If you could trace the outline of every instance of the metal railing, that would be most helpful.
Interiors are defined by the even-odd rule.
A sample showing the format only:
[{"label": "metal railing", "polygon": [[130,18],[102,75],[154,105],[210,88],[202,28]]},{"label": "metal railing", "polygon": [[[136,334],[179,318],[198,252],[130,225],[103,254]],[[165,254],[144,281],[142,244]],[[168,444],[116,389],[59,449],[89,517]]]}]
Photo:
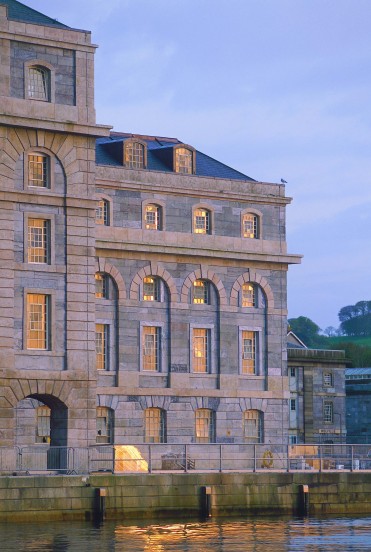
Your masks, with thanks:
[{"label": "metal railing", "polygon": [[119,445],[99,445],[83,448],[79,447],[51,447],[47,445],[0,447],[0,475],[19,474],[82,474],[110,472],[114,473],[193,472],[280,471],[292,472],[303,471],[316,471],[347,470],[352,471],[371,470],[371,447],[368,443],[363,445],[335,444],[305,444],[297,445],[275,444],[240,444],[141,444]]}]

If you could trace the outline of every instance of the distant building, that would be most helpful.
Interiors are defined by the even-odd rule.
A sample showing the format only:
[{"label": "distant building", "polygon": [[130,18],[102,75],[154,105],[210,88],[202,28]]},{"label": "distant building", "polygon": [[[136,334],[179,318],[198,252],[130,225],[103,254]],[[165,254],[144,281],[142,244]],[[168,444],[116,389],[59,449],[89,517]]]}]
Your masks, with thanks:
[{"label": "distant building", "polygon": [[290,395],[289,404],[289,439],[292,444],[299,443],[345,443],[347,435],[345,409],[345,371],[347,363],[344,351],[309,349],[291,330],[288,335],[288,370]]},{"label": "distant building", "polygon": [[[72,29],[13,0],[0,0],[1,55],[0,76],[0,296],[0,446],[42,444],[76,446],[116,443],[287,442],[289,426],[286,345],[287,309],[286,293],[288,264],[301,262],[299,256],[286,253],[285,210],[291,199],[285,196],[284,185],[258,182],[174,138],[111,132],[109,127],[96,124],[94,102],[94,46],[89,32]],[[325,409],[329,428],[336,427],[337,402],[342,400],[337,363],[331,364],[334,381],[323,390],[334,410]],[[318,435],[308,425],[303,430],[310,440]],[[309,373],[305,365],[304,381],[309,382]]]},{"label": "distant building", "polygon": [[345,373],[346,397],[347,438],[349,443],[364,443],[371,444],[371,367],[366,368],[348,368]]}]

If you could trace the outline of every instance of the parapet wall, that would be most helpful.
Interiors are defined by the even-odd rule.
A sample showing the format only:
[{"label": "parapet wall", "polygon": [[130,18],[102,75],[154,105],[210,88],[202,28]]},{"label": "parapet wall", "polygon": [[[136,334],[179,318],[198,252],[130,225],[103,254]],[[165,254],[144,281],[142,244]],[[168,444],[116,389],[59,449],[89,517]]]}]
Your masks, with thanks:
[{"label": "parapet wall", "polygon": [[[206,486],[211,491],[211,515],[232,515],[297,514],[300,506],[300,485],[309,485],[309,515],[342,514],[371,514],[371,473],[354,472],[306,473],[277,473],[230,473],[154,474],[69,476],[13,476],[0,478],[0,521],[73,520],[92,520],[97,512],[103,498],[106,519],[113,519],[198,516],[201,512],[201,487]],[[99,489],[106,495],[99,500]]]}]

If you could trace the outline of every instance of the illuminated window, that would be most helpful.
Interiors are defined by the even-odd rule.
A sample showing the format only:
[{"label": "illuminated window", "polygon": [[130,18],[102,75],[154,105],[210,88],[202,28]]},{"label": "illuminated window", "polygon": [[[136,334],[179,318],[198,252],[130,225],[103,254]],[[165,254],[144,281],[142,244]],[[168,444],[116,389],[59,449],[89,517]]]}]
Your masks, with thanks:
[{"label": "illuminated window", "polygon": [[125,166],[135,169],[140,169],[145,168],[145,146],[139,143],[130,141],[125,143],[124,148],[125,153],[124,160]]},{"label": "illuminated window", "polygon": [[210,282],[203,280],[195,280],[193,284],[193,304],[210,304]]},{"label": "illuminated window", "polygon": [[143,301],[160,301],[159,285],[160,283],[158,278],[150,276],[143,278]]},{"label": "illuminated window", "polygon": [[331,372],[325,372],[323,375],[323,383],[324,387],[333,387],[333,373]]},{"label": "illuminated window", "polygon": [[177,148],[175,152],[175,170],[177,173],[188,174],[193,174],[193,152],[186,148]]},{"label": "illuminated window", "polygon": [[194,210],[194,233],[203,234],[211,234],[211,220],[210,211],[201,208]]},{"label": "illuminated window", "polygon": [[36,443],[50,443],[50,428],[51,410],[48,406],[44,405],[36,408]]},{"label": "illuminated window", "polygon": [[256,307],[257,305],[257,293],[256,286],[252,284],[248,283],[246,283],[242,285],[242,307]]},{"label": "illuminated window", "polygon": [[102,199],[97,202],[96,211],[95,221],[97,225],[98,224],[107,226],[111,225],[110,224],[109,201],[105,199]]},{"label": "illuminated window", "polygon": [[158,205],[152,204],[148,204],[145,208],[145,212],[144,219],[145,229],[152,230],[162,230],[162,216],[161,209]]},{"label": "illuminated window", "polygon": [[197,443],[211,443],[215,442],[215,412],[209,409],[198,409],[195,413],[195,418],[196,440]]},{"label": "illuminated window", "polygon": [[109,324],[96,324],[96,366],[97,370],[109,370]]},{"label": "illuminated window", "polygon": [[193,352],[193,371],[197,373],[208,373],[210,370],[210,337],[211,333],[210,329],[204,328],[193,328],[193,335],[192,346]]},{"label": "illuminated window", "polygon": [[144,413],[145,433],[145,443],[166,443],[166,422],[165,413],[163,409],[157,408],[147,408]]},{"label": "illuminated window", "polygon": [[28,246],[27,250],[29,263],[34,263],[47,264],[50,260],[50,221],[48,220],[29,218],[28,221]]},{"label": "illuminated window", "polygon": [[97,298],[101,298],[108,299],[109,297],[109,282],[107,274],[97,273],[95,275],[95,297]]},{"label": "illuminated window", "polygon": [[33,153],[28,155],[28,185],[33,187],[46,188],[50,188],[49,168],[50,164],[49,159],[46,155]]},{"label": "illuminated window", "polygon": [[113,444],[114,415],[113,410],[109,408],[105,407],[98,407],[96,410],[96,428],[97,432],[96,437],[96,443],[103,444]]},{"label": "illuminated window", "polygon": [[50,101],[50,71],[44,67],[40,66],[30,66],[28,69],[28,98],[33,99],[45,101]]},{"label": "illuminated window", "polygon": [[244,441],[248,443],[259,443],[263,442],[263,413],[258,410],[245,410],[243,418],[243,429]]},{"label": "illuminated window", "polygon": [[333,402],[331,401],[324,401],[323,417],[325,423],[333,423]]},{"label": "illuminated window", "polygon": [[242,221],[243,231],[243,237],[248,238],[258,238],[259,236],[259,219],[257,215],[249,213],[243,215]]},{"label": "illuminated window", "polygon": [[156,326],[143,326],[142,337],[142,358],[143,370],[151,371],[155,372],[159,372],[161,368],[160,363],[160,350],[161,332],[161,328]]},{"label": "illuminated window", "polygon": [[256,352],[257,346],[257,332],[245,330],[244,329],[241,333],[241,374],[256,374],[257,364]]},{"label": "illuminated window", "polygon": [[50,296],[48,295],[31,293],[27,295],[27,349],[42,350],[48,350],[50,346],[49,326],[50,320]]}]

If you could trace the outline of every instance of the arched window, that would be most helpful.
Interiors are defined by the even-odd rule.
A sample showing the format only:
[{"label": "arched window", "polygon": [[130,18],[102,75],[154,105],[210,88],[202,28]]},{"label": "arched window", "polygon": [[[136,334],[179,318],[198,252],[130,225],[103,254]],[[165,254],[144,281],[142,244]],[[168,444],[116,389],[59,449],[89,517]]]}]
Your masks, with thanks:
[{"label": "arched window", "polygon": [[159,278],[152,276],[148,276],[143,279],[143,301],[161,301],[161,290],[160,288],[161,282]]},{"label": "arched window", "polygon": [[98,407],[96,410],[96,428],[97,432],[96,437],[96,442],[99,444],[112,444],[114,440],[114,413],[112,409],[105,407]]},{"label": "arched window", "polygon": [[146,204],[144,211],[144,223],[145,229],[150,230],[162,230],[163,222],[162,209],[159,205],[153,204]]},{"label": "arched window", "polygon": [[209,210],[202,208],[198,208],[194,210],[193,217],[193,232],[199,234],[211,234],[211,213]]},{"label": "arched window", "polygon": [[98,298],[108,299],[110,298],[109,287],[109,278],[107,274],[101,273],[96,273],[95,276],[95,297]]},{"label": "arched window", "polygon": [[27,76],[27,94],[28,98],[33,99],[50,102],[51,92],[51,73],[49,69],[43,66],[39,65],[32,65],[27,68],[28,73]]},{"label": "arched window", "polygon": [[242,307],[256,307],[257,305],[257,290],[255,285],[250,283],[245,283],[242,285],[241,292],[241,303]]},{"label": "arched window", "polygon": [[251,409],[253,410],[246,410],[243,415],[243,433],[244,441],[248,443],[263,443],[263,412],[257,410]]},{"label": "arched window", "polygon": [[28,154],[28,161],[27,165],[28,171],[28,185],[32,187],[45,188],[50,188],[50,159],[47,155],[37,152],[32,152]]},{"label": "arched window", "polygon": [[266,306],[266,301],[264,292],[261,287],[257,284],[249,282],[245,282],[241,287],[240,292],[240,306],[244,308],[259,308],[264,309]]},{"label": "arched window", "polygon": [[195,415],[195,421],[196,443],[214,443],[216,439],[215,415],[215,411],[208,409],[201,408],[196,410]]},{"label": "arched window", "polygon": [[126,167],[136,169],[142,169],[146,167],[146,150],[145,145],[135,141],[127,141],[124,145],[124,163]]},{"label": "arched window", "polygon": [[98,224],[108,226],[110,225],[110,204],[108,200],[103,198],[97,201],[95,221],[97,225]]},{"label": "arched window", "polygon": [[159,408],[148,408],[144,411],[145,439],[145,443],[166,443],[166,414],[164,410]]},{"label": "arched window", "polygon": [[193,293],[192,302],[195,304],[210,304],[210,282],[206,280],[198,279],[193,282]]},{"label": "arched window", "polygon": [[183,174],[193,174],[194,170],[193,165],[194,165],[193,161],[193,157],[194,153],[191,149],[180,147],[175,150],[175,172]]},{"label": "arched window", "polygon": [[245,238],[249,238],[258,239],[260,236],[260,230],[259,226],[260,226],[259,216],[253,213],[246,213],[242,215],[242,236]]}]

